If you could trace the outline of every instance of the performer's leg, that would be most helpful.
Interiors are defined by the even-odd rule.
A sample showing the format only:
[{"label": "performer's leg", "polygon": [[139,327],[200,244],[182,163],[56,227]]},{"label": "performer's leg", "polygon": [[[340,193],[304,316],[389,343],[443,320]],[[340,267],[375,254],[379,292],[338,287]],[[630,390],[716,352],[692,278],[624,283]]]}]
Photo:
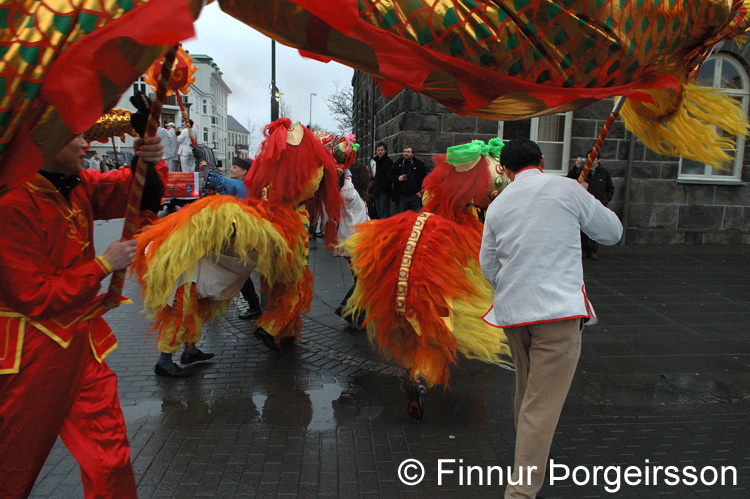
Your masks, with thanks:
[{"label": "performer's leg", "polygon": [[514,364],[516,377],[516,389],[514,409],[514,417],[515,427],[518,428],[518,418],[522,402],[525,394],[528,381],[530,360],[529,359],[529,351],[531,340],[528,329],[525,325],[520,327],[510,328],[503,329],[507,338]]},{"label": "performer's leg", "polygon": [[249,310],[260,310],[261,308],[258,296],[255,289],[252,277],[248,277],[241,289],[241,293],[244,299],[248,302]]},{"label": "performer's leg", "polygon": [[89,350],[88,360],[80,392],[60,433],[62,440],[79,463],[86,498],[137,498],[134,475],[130,459],[130,447],[126,434],[125,422],[117,393],[117,381],[115,373],[104,363],[97,362]]},{"label": "performer's leg", "polygon": [[64,349],[40,331],[27,327],[19,373],[0,375],[0,498],[15,498],[28,496],[64,423],[79,389],[84,368],[83,352],[90,349],[85,331],[76,331],[68,348]]},{"label": "performer's leg", "polygon": [[582,324],[580,319],[568,320],[536,324],[528,326],[531,340],[529,355],[530,364],[528,381],[518,415],[514,469],[513,475],[505,493],[505,498],[533,498],[543,485],[552,439],[580,357]]}]

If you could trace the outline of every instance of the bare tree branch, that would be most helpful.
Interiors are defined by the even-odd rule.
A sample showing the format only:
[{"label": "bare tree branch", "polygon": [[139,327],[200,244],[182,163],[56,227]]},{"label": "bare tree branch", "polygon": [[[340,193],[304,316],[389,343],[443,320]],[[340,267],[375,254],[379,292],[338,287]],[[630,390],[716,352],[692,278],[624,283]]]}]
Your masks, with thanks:
[{"label": "bare tree branch", "polygon": [[334,81],[335,91],[326,98],[326,104],[330,113],[334,116],[334,119],[339,126],[338,133],[351,133],[353,126],[353,89],[351,85],[343,86],[337,81]]},{"label": "bare tree branch", "polygon": [[252,122],[248,116],[246,126],[249,133],[248,143],[249,145],[249,155],[254,157],[254,153],[257,148],[262,140],[263,136],[261,126]]},{"label": "bare tree branch", "polygon": [[281,97],[279,104],[279,118],[290,118],[294,123],[294,119],[292,119],[292,110],[290,104],[285,100]]}]

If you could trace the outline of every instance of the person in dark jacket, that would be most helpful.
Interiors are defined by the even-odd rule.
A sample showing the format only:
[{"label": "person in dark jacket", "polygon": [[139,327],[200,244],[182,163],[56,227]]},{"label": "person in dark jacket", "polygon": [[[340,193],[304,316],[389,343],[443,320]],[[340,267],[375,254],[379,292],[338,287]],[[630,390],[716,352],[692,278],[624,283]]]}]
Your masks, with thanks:
[{"label": "person in dark jacket", "polygon": [[389,175],[389,179],[393,184],[392,198],[397,207],[397,213],[401,213],[405,211],[410,210],[417,212],[421,209],[422,205],[421,197],[422,193],[422,183],[426,175],[426,168],[423,162],[413,156],[413,148],[409,145],[405,145],[403,151],[403,156],[395,161]]},{"label": "person in dark jacket", "polygon": [[392,184],[388,177],[394,162],[387,156],[387,147],[384,142],[379,142],[376,148],[376,154],[371,160],[374,165],[374,177],[371,183],[371,194],[374,200],[374,212],[372,218],[382,219],[390,217],[390,206],[392,191]]},{"label": "person in dark jacket", "polygon": [[[598,156],[594,156],[592,166],[583,185],[590,193],[606,207],[613,197],[614,193],[614,185],[609,171],[601,165]],[[582,255],[584,258],[588,257],[595,261],[599,259],[597,252],[599,243],[591,239],[583,233],[581,233]],[[585,159],[593,151],[589,151],[586,156],[577,158],[575,167],[570,170],[567,176],[577,180],[585,163]]]}]

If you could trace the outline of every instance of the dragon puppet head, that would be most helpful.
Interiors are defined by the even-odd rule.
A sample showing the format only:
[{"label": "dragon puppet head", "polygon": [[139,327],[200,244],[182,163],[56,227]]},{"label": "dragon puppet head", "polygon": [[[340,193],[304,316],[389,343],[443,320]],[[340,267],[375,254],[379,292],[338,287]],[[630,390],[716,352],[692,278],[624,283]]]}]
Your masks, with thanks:
[{"label": "dragon puppet head", "polygon": [[245,181],[248,197],[273,203],[297,205],[303,202],[312,203],[320,214],[324,210],[328,217],[326,225],[326,245],[335,244],[336,225],[340,217],[340,211],[343,203],[338,189],[337,180],[336,163],[330,152],[310,130],[299,123],[292,124],[289,118],[280,118],[264,128],[265,139]]},{"label": "dragon puppet head", "polygon": [[459,218],[467,212],[466,207],[472,205],[485,209],[509,182],[504,170],[499,161],[500,152],[503,146],[502,139],[492,138],[488,143],[478,140],[448,148],[446,154],[434,157],[436,165],[433,170],[424,180],[423,186],[425,193],[424,210],[449,218]]}]

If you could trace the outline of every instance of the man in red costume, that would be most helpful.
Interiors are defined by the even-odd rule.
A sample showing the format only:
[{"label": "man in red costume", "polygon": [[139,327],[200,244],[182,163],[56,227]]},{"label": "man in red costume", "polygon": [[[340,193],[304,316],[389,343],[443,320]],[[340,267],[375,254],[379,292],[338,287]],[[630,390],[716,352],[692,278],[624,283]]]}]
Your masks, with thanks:
[{"label": "man in red costume", "polygon": [[[93,244],[93,220],[124,217],[132,179],[131,170],[123,169],[106,173],[82,167],[88,145],[79,134],[43,165],[37,175],[25,184],[0,198],[4,230],[0,234],[0,349],[0,498],[28,497],[58,434],[79,463],[86,497],[137,497],[124,419],[117,394],[116,376],[103,360],[117,345],[114,335],[101,316],[103,301],[97,297],[102,280],[113,271],[126,268],[134,261],[136,240],[113,242],[102,255],[96,256]],[[160,138],[136,139],[135,154],[150,163],[159,163],[163,157]],[[144,196],[145,201],[154,183],[147,180]],[[167,170],[163,162],[158,169]]]}]

